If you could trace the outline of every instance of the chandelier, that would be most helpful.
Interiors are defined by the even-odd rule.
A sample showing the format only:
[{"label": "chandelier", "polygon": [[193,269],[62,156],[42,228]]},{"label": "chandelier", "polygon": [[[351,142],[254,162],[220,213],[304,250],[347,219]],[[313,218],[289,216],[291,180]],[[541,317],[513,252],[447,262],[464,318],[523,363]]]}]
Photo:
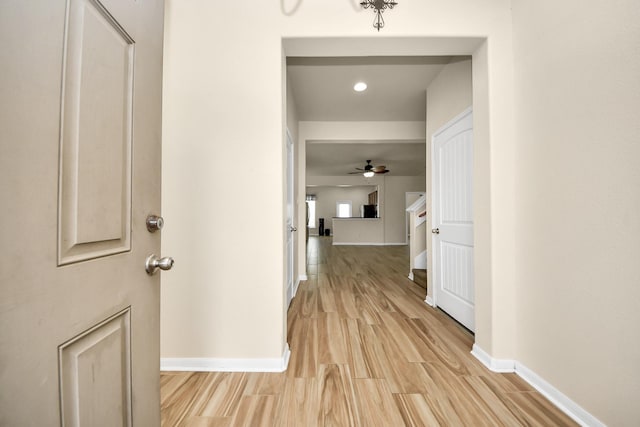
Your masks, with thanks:
[{"label": "chandelier", "polygon": [[376,15],[373,22],[373,27],[380,31],[380,29],[384,27],[384,20],[382,14],[385,9],[393,9],[398,3],[394,0],[364,0],[359,4],[365,9],[372,8]]}]

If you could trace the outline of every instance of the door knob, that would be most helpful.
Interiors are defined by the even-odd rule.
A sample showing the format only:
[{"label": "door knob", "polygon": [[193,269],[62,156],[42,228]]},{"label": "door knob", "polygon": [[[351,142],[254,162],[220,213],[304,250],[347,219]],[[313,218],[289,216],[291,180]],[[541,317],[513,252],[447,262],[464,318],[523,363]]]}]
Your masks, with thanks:
[{"label": "door knob", "polygon": [[435,234],[439,234],[440,232],[439,228],[434,228],[436,229],[432,229],[432,233]]},{"label": "door knob", "polygon": [[146,220],[146,222],[147,230],[152,233],[160,230],[163,228],[164,222],[163,218],[161,216],[153,215],[149,215]]},{"label": "door knob", "polygon": [[158,269],[165,270],[169,270],[173,267],[174,262],[173,258],[169,257],[165,257],[161,258],[153,254],[146,259],[145,268],[146,272],[150,275],[153,275]]},{"label": "door knob", "polygon": [[297,228],[293,226],[290,226],[290,231],[293,232],[297,231]]}]

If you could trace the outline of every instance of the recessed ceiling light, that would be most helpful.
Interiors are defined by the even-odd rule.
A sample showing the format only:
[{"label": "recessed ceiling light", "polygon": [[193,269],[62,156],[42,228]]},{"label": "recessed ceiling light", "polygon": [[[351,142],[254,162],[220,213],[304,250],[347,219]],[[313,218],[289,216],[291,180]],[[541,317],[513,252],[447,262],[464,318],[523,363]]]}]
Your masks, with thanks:
[{"label": "recessed ceiling light", "polygon": [[363,82],[357,82],[353,87],[355,91],[360,92],[361,92],[367,89],[367,84]]}]

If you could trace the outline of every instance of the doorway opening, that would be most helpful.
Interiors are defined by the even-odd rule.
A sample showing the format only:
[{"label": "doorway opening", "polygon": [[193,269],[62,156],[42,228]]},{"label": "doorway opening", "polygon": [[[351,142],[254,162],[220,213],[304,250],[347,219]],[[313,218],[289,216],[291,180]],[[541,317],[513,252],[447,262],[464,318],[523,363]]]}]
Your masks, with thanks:
[{"label": "doorway opening", "polygon": [[[319,39],[309,40],[292,38],[283,40],[285,60],[299,65],[301,60],[314,62],[318,65],[319,58],[328,58],[336,63],[362,64],[368,58],[375,57],[394,58],[394,53],[402,51],[404,55],[410,54],[415,57],[432,57],[436,55],[449,54],[449,60],[454,56],[467,58],[474,63],[472,71],[472,103],[477,119],[483,125],[474,131],[474,143],[481,149],[474,151],[474,161],[482,165],[484,171],[489,171],[488,158],[488,95],[487,84],[488,76],[486,38],[466,39],[448,38],[444,39],[412,38],[411,47],[407,49],[399,40],[385,39],[385,43],[372,47],[369,38],[341,39],[340,49],[336,49],[336,39],[325,40]],[[375,133],[374,138],[389,140],[398,138],[380,130],[381,126],[372,120],[362,117],[357,123],[372,132],[363,131],[363,136],[355,136],[353,127],[343,121],[331,120],[305,120],[303,113],[298,121],[298,133],[296,141],[298,152],[297,161],[296,190],[299,199],[303,201],[311,175],[306,163],[306,152],[312,144],[333,142],[337,140],[367,140],[367,135]],[[474,277],[480,270],[482,277],[475,277],[478,292],[491,293],[490,275],[487,269],[475,269],[477,263],[490,262],[490,250],[474,260]],[[306,272],[306,243],[298,239],[296,271],[301,278]],[[401,237],[397,241],[386,243],[406,244],[407,240],[406,213],[402,211],[399,229]],[[474,190],[481,187],[481,193],[485,193],[490,184],[487,173],[479,176],[473,185]],[[489,206],[483,206],[474,212],[474,216],[488,217]],[[422,140],[425,147],[427,142],[424,130],[425,119],[422,118]],[[425,178],[425,190],[430,201],[429,178]],[[293,86],[290,80],[293,74],[287,70],[288,90]],[[380,213],[383,217],[388,214],[385,206],[380,206]],[[400,205],[406,205],[405,193],[403,190]],[[425,176],[431,160],[427,153]],[[480,336],[489,329],[475,331]],[[479,306],[477,311],[485,310],[489,308]],[[428,228],[431,229],[431,218],[428,218]],[[339,137],[332,136],[332,132],[340,135]],[[382,190],[379,197],[385,197]],[[391,165],[385,165],[392,171]]]}]

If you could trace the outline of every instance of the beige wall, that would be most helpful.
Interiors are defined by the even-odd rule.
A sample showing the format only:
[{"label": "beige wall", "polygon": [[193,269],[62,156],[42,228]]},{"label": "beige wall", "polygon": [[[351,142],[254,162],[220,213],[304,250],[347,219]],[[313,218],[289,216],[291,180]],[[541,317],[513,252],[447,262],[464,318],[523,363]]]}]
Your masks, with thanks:
[{"label": "beige wall", "polygon": [[[447,123],[472,105],[473,99],[472,74],[472,60],[468,57],[456,57],[451,60],[428,86],[426,99],[427,105],[426,135],[427,147],[426,154],[428,169],[431,163],[432,140],[434,133]],[[427,284],[433,284],[432,273],[432,238],[431,234],[432,224],[432,179],[431,172],[429,168],[426,178],[427,212],[427,225],[425,230],[428,234],[426,238],[427,248]],[[432,286],[428,285],[427,293],[429,297],[433,296]]]},{"label": "beige wall", "polygon": [[[485,169],[477,182],[487,196],[476,210],[482,220],[482,265],[491,265],[477,276],[477,285],[490,301],[513,283],[512,272],[498,261],[512,254],[512,242],[503,232],[513,227],[512,210],[496,213],[494,208],[513,200],[513,189],[507,184],[512,174],[512,72],[511,16],[509,0],[489,0],[481,2],[469,0],[410,2],[389,13],[383,34],[371,29],[371,13],[349,2],[305,2],[291,15],[286,2],[257,8],[258,2],[167,1],[166,17],[163,143],[163,214],[167,222],[163,234],[163,250],[177,259],[172,273],[163,275],[162,294],[162,357],[279,358],[285,347],[286,312],[283,302],[284,272],[283,146],[285,122],[282,47],[284,41],[287,54],[379,55],[474,54],[474,93],[482,94],[474,111],[484,120],[477,128],[478,155]],[[484,349],[499,357],[510,356],[513,337],[493,329],[512,320],[489,307],[475,337]]]},{"label": "beige wall", "polygon": [[640,123],[640,3],[635,0],[608,2],[514,1],[515,94],[518,132],[517,174],[514,178],[518,187],[516,240],[517,290],[518,359],[605,423],[612,426],[640,426],[640,309]]},{"label": "beige wall", "polygon": [[384,239],[387,244],[402,244],[406,243],[407,226],[406,211],[406,192],[421,192],[425,191],[425,178],[422,176],[415,177],[399,176],[386,176],[385,181],[386,188],[385,193],[384,216],[385,220]]}]

